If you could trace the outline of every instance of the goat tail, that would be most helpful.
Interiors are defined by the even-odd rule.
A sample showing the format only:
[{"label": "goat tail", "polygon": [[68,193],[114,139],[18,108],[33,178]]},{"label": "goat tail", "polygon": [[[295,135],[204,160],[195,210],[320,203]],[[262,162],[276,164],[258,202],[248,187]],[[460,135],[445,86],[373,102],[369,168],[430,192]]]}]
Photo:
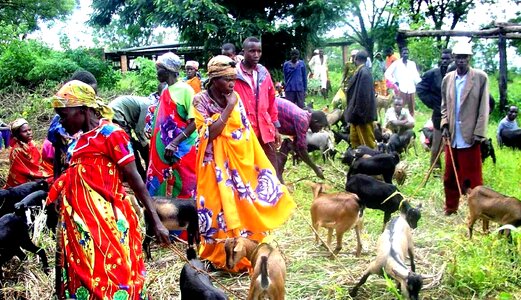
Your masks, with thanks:
[{"label": "goat tail", "polygon": [[466,194],[470,194],[471,188],[471,181],[469,179],[465,179],[463,183],[463,187],[462,185],[463,190],[465,193]]},{"label": "goat tail", "polygon": [[266,256],[262,256],[261,259],[261,263],[260,267],[261,271],[261,288],[265,290],[266,289],[267,289],[269,285],[269,281],[267,263],[268,257]]}]

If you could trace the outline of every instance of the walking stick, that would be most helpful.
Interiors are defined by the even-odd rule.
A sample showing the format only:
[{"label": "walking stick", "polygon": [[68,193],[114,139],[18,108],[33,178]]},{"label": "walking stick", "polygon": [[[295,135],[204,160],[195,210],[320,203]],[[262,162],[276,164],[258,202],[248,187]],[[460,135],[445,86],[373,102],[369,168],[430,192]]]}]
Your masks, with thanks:
[{"label": "walking stick", "polygon": [[451,147],[450,138],[446,137],[444,137],[444,140],[448,147],[448,152],[450,156],[452,164],[453,169],[455,174],[456,181],[460,197],[461,196],[463,195],[462,192],[460,185],[457,171],[454,159],[454,156],[453,156]]},{"label": "walking stick", "polygon": [[427,182],[433,170],[436,163],[440,157],[443,149],[444,148],[440,146],[437,153],[435,160],[434,160],[425,176],[418,188],[419,189],[423,188]]}]

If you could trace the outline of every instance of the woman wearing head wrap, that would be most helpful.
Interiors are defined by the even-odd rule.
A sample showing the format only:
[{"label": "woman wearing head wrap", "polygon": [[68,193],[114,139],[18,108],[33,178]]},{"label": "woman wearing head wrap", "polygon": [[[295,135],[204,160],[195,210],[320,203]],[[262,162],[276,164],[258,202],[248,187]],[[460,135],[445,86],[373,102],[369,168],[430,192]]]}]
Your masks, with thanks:
[{"label": "woman wearing head wrap", "polygon": [[126,180],[138,199],[145,207],[159,241],[168,244],[168,232],[161,223],[142,180],[136,169],[135,160],[128,136],[120,127],[116,126],[108,119],[113,111],[96,97],[93,88],[82,82],[75,80],[65,84],[53,98],[52,104],[60,118],[63,126],[68,133],[77,135],[68,150],[70,161],[69,166],[53,185],[49,193],[48,204],[59,198],[63,201],[58,205],[61,219],[57,235],[61,250],[57,263],[63,270],[58,275],[62,282],[57,287],[56,293],[59,299],[147,299],[144,286],[145,272],[138,219],[122,185],[122,177]]},{"label": "woman wearing head wrap", "polygon": [[[201,258],[210,260],[217,268],[225,268],[225,255],[223,243],[216,243],[217,239],[239,236],[243,236],[256,241],[262,241],[268,231],[275,229],[286,221],[295,205],[285,186],[279,182],[275,170],[265,154],[251,127],[239,96],[234,90],[236,76],[235,63],[227,56],[219,55],[211,59],[208,65],[209,82],[207,90],[194,96],[195,120],[200,140],[197,158],[197,172],[198,180],[196,201],[199,215],[199,223],[202,242]],[[251,265],[244,258],[232,271],[243,270]]]},{"label": "woman wearing head wrap", "polygon": [[32,130],[28,123],[25,119],[21,118],[12,122],[10,125],[11,134],[12,138],[10,142],[12,146],[9,157],[10,165],[8,177],[4,188],[14,187],[24,183],[41,179],[45,179],[51,182],[52,180],[52,165],[43,161],[40,150],[34,145],[33,141]]},{"label": "woman wearing head wrap", "polygon": [[184,79],[185,82],[192,87],[195,93],[196,94],[200,92],[201,92],[201,83],[200,76],[198,72],[199,63],[195,61],[187,61],[185,65],[185,68],[186,76]]},{"label": "woman wearing head wrap", "polygon": [[196,154],[195,143],[197,136],[193,119],[192,101],[194,93],[193,89],[187,84],[178,80],[181,62],[178,56],[169,52],[157,58],[156,66],[158,81],[167,83],[168,87],[162,91],[158,105],[155,109],[152,124],[152,134],[150,146],[150,161],[147,173],[147,190],[153,196],[165,196],[183,198],[194,198],[196,185],[195,166],[195,158]]}]

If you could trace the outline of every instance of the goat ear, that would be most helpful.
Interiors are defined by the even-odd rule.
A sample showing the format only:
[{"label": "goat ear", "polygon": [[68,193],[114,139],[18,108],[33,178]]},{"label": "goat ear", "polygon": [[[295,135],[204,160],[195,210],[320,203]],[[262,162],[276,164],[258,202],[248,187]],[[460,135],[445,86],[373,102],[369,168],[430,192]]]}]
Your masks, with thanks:
[{"label": "goat ear", "polygon": [[242,243],[238,242],[235,247],[233,251],[236,252],[240,252],[244,250],[244,247]]}]

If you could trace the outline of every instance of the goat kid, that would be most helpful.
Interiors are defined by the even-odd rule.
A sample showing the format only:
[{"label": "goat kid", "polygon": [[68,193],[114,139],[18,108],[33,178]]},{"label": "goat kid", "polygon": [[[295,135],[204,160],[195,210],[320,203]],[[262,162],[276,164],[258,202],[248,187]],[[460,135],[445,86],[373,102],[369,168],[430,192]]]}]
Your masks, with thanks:
[{"label": "goat kid", "polygon": [[[160,219],[164,226],[169,230],[187,230],[188,236],[188,243],[189,247],[193,247],[195,244],[198,249],[200,240],[199,238],[198,217],[195,200],[191,199],[178,199],[162,197],[153,197],[153,203]],[[150,244],[153,234],[153,230],[149,225],[150,223],[146,214],[145,213],[146,235],[143,242],[143,248],[146,254],[147,259],[151,259]]]},{"label": "goat kid", "polygon": [[23,200],[27,196],[32,193],[38,191],[43,191],[47,192],[49,189],[48,183],[43,180],[39,181],[33,182],[28,182],[15,187],[4,189],[0,189],[0,217],[8,213],[11,213],[15,211],[15,204]]},{"label": "goat kid", "polygon": [[380,154],[366,158],[361,158],[354,161],[349,169],[348,178],[354,174],[379,175],[383,176],[384,181],[391,184],[395,169],[400,160],[399,156],[396,152],[391,154]]},{"label": "goat kid", "polygon": [[0,278],[4,277],[3,276],[1,269],[4,263],[11,259],[13,256],[17,256],[20,260],[24,260],[26,256],[22,249],[29,251],[38,255],[42,262],[44,274],[49,274],[49,267],[47,257],[45,251],[34,244],[29,235],[29,227],[27,223],[26,208],[32,204],[38,197],[38,192],[31,194],[18,203],[16,205],[16,209],[14,213],[10,213],[0,217],[0,245],[2,245],[0,248]]},{"label": "goat kid", "polygon": [[312,152],[318,150],[322,153],[323,162],[326,162],[326,158],[330,157],[333,159],[337,152],[335,149],[334,137],[329,131],[324,130],[314,133],[310,131],[306,132],[307,151]]},{"label": "goat kid", "polygon": [[285,262],[278,250],[268,244],[264,243],[259,244],[256,242],[243,237],[238,237],[234,238],[229,238],[225,240],[226,264],[227,268],[232,269],[242,258],[246,257],[252,264],[252,268],[250,288],[247,300],[260,300],[266,297],[271,300],[283,300],[285,297],[285,287],[286,267]]},{"label": "goat kid", "polygon": [[492,160],[494,164],[496,164],[496,160],[495,151],[492,143],[492,139],[490,138],[486,139],[480,144],[481,159],[483,163],[487,157],[491,157]]},{"label": "goat kid", "polygon": [[[489,220],[496,222],[501,225],[509,224],[517,227],[521,226],[521,201],[516,198],[503,195],[485,186],[477,186],[472,189],[467,188],[469,212],[468,219],[468,224],[469,238],[472,238],[474,224],[478,219],[482,219],[483,223],[483,230],[486,234],[489,229]],[[468,187],[470,183],[467,181],[463,184]]]},{"label": "goat kid", "polygon": [[204,264],[197,258],[196,251],[192,248],[187,248],[187,259],[190,261],[183,266],[180,277],[180,282],[181,300],[227,300],[228,298],[223,291],[213,286],[208,275],[200,272],[199,270],[205,270]]},{"label": "goat kid", "polygon": [[360,256],[362,248],[360,236],[360,232],[363,224],[363,211],[358,203],[359,199],[355,194],[343,192],[330,194],[324,193],[326,185],[318,183],[311,183],[314,199],[311,206],[311,217],[314,230],[315,228],[316,242],[319,243],[318,230],[322,227],[328,228],[327,245],[330,248],[333,229],[335,230],[337,242],[336,247],[333,253],[338,254],[342,248],[342,241],[344,233],[351,229],[355,229],[357,241],[356,256]]},{"label": "goat kid", "polygon": [[346,185],[346,191],[356,194],[359,198],[361,206],[373,209],[378,209],[384,211],[384,226],[391,219],[391,214],[398,210],[405,215],[408,222],[411,228],[416,228],[418,222],[421,217],[420,204],[417,208],[413,208],[408,201],[403,198],[396,186],[377,180],[370,176],[363,174],[356,174],[347,179]]},{"label": "goat kid", "polygon": [[[354,286],[350,292],[350,297],[355,297],[361,285],[363,285],[371,274],[376,274],[383,275],[383,271],[391,277],[396,280],[402,294],[405,298],[414,300],[419,299],[419,292],[422,288],[423,282],[421,275],[415,273],[414,254],[414,247],[412,237],[411,228],[405,219],[403,213],[401,215],[392,219],[379,239],[378,246],[377,257],[369,266],[358,283]],[[405,264],[405,259],[408,254],[411,266],[410,270]]]}]

